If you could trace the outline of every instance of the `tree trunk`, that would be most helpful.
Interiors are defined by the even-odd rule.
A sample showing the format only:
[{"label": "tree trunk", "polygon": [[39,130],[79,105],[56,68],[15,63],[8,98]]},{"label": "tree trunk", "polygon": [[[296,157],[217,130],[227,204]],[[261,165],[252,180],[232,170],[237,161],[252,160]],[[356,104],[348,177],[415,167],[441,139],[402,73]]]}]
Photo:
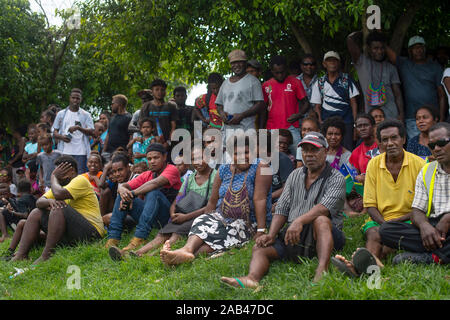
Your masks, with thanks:
[{"label": "tree trunk", "polygon": [[313,53],[312,48],[308,41],[300,32],[293,22],[291,22],[290,25],[293,33],[298,43],[299,43],[305,54],[307,53],[311,54]]},{"label": "tree trunk", "polygon": [[403,42],[408,29],[412,22],[415,15],[422,5],[422,3],[417,1],[410,4],[403,13],[400,17],[397,22],[389,45],[394,51],[398,55],[400,54]]}]

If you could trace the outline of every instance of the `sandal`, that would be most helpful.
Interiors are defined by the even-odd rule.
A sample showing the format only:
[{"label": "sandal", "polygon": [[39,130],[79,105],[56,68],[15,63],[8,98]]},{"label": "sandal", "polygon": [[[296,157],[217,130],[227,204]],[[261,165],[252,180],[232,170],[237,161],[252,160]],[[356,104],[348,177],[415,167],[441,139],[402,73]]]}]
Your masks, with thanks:
[{"label": "sandal", "polygon": [[353,257],[352,262],[356,270],[359,274],[368,273],[367,269],[372,265],[378,266],[375,258],[371,252],[365,248],[359,248],[355,253]]},{"label": "sandal", "polygon": [[123,256],[121,250],[117,247],[113,246],[109,248],[109,254],[112,260],[116,261],[120,261],[123,260]]},{"label": "sandal", "polygon": [[332,257],[331,260],[332,264],[340,271],[345,274],[351,277],[356,277],[359,275],[357,274],[356,274],[349,268],[345,262],[334,257]]}]

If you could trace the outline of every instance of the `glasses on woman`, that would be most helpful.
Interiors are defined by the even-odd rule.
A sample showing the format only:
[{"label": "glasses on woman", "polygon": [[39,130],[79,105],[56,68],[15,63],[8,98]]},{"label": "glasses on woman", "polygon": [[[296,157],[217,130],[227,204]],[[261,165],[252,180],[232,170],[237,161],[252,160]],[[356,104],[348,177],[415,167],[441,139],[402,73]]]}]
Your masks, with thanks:
[{"label": "glasses on woman", "polygon": [[442,148],[443,147],[444,147],[450,142],[450,138],[446,138],[446,139],[437,140],[436,142],[430,142],[428,145],[428,146],[430,150],[434,150],[434,149],[436,145]]}]

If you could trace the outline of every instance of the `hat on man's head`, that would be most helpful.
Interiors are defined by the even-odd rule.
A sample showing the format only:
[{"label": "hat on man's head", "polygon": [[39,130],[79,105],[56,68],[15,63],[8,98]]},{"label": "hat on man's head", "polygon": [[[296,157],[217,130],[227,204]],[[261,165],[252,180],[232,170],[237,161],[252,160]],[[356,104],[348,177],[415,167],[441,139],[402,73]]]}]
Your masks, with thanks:
[{"label": "hat on man's head", "polygon": [[324,62],[327,59],[332,57],[338,59],[339,61],[341,60],[339,54],[337,52],[333,51],[327,51],[329,52],[325,53],[323,60]]},{"label": "hat on man's head", "polygon": [[164,155],[165,153],[166,155],[167,151],[163,145],[159,143],[152,143],[147,147],[146,152],[147,153],[154,151],[159,152]]},{"label": "hat on man's head", "polygon": [[258,70],[262,70],[262,66],[256,59],[252,59],[248,61],[247,64],[252,67]]},{"label": "hat on man's head", "polygon": [[416,44],[420,44],[425,45],[425,41],[423,37],[418,36],[414,36],[410,38],[408,44],[408,48]]},{"label": "hat on man's head", "polygon": [[247,61],[247,59],[246,55],[244,51],[239,49],[237,49],[232,51],[231,51],[228,56],[229,62],[232,63],[238,61]]},{"label": "hat on man's head", "polygon": [[325,138],[322,134],[317,132],[311,131],[306,134],[303,138],[298,145],[299,146],[304,145],[302,144],[308,143],[313,145],[319,148],[328,148],[328,144]]}]

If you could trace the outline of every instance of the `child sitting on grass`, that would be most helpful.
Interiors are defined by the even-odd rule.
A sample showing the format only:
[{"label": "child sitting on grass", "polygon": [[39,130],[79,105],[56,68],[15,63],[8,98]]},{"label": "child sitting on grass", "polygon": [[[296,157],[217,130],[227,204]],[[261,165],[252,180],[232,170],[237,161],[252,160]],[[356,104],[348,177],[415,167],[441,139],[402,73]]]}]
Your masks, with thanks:
[{"label": "child sitting on grass", "polygon": [[147,147],[153,142],[159,142],[159,138],[154,136],[154,131],[156,126],[153,120],[149,118],[143,118],[139,122],[140,133],[134,133],[133,137],[127,145],[127,149],[132,149],[133,157],[133,163],[136,164],[140,162],[146,162],[147,164],[146,153]]},{"label": "child sitting on grass", "polygon": [[81,174],[87,179],[88,179],[92,186],[97,197],[100,198],[100,178],[102,175],[103,164],[102,163],[102,158],[98,152],[94,151],[92,151],[87,161],[88,172]]},{"label": "child sitting on grass", "polygon": [[[9,192],[5,193],[3,189],[2,197],[3,209],[0,214],[0,228],[2,235],[0,239],[0,242],[2,242],[7,238],[9,238],[7,228],[10,227],[14,232],[16,229],[18,224],[21,219],[26,219],[31,210],[35,208],[36,200],[30,193],[31,191],[31,182],[25,179],[21,179],[18,184],[18,197],[16,198],[10,196]],[[5,191],[8,191],[7,187]]]}]

